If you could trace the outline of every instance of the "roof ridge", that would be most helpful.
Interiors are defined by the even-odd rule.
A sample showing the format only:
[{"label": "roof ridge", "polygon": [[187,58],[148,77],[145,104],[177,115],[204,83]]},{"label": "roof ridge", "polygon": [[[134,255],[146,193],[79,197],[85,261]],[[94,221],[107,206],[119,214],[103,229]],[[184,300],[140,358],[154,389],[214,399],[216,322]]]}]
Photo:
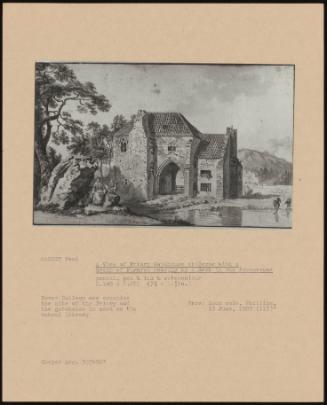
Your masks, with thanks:
[{"label": "roof ridge", "polygon": [[[202,133],[194,126],[192,125],[182,113],[179,113],[180,116],[184,122],[189,128],[194,136],[200,137],[201,139],[201,135]],[[195,130],[195,134],[194,132]]]},{"label": "roof ridge", "polygon": [[181,114],[180,112],[176,111],[146,111],[146,114]]},{"label": "roof ridge", "polygon": [[[228,138],[225,134],[211,134],[211,136],[208,134],[202,134],[204,139],[207,143],[201,150],[199,154],[199,158],[208,159],[218,159],[224,156],[226,145]],[[219,135],[221,136],[216,136]]]},{"label": "roof ridge", "polygon": [[225,136],[228,134],[224,133],[202,133],[203,135],[210,136]]}]

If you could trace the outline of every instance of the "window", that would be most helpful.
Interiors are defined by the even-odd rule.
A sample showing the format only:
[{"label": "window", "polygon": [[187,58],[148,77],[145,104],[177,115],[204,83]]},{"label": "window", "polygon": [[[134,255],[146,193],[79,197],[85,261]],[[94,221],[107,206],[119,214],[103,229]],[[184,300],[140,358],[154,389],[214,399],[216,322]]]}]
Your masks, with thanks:
[{"label": "window", "polygon": [[168,152],[175,152],[176,150],[176,146],[174,145],[168,145]]},{"label": "window", "polygon": [[200,188],[201,191],[207,192],[211,192],[211,184],[209,183],[201,183]]},{"label": "window", "polygon": [[201,170],[200,172],[200,176],[204,178],[210,179],[212,176],[211,171],[209,170]]},{"label": "window", "polygon": [[126,141],[122,141],[120,145],[121,152],[126,152],[127,150],[127,145]]}]

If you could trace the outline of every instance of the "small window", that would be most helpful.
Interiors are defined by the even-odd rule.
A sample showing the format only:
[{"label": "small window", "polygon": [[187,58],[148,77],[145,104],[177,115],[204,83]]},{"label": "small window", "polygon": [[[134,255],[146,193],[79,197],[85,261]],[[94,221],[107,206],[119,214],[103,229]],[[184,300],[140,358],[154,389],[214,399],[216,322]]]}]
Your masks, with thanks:
[{"label": "small window", "polygon": [[210,179],[212,176],[212,175],[210,170],[202,170],[200,171],[200,175],[203,179],[204,178]]},{"label": "small window", "polygon": [[206,192],[211,192],[211,184],[209,183],[201,183],[200,190]]},{"label": "small window", "polygon": [[168,145],[168,152],[175,152],[176,150],[176,146],[174,145]]},{"label": "small window", "polygon": [[121,152],[126,152],[127,150],[127,145],[126,141],[122,141],[120,145]]}]

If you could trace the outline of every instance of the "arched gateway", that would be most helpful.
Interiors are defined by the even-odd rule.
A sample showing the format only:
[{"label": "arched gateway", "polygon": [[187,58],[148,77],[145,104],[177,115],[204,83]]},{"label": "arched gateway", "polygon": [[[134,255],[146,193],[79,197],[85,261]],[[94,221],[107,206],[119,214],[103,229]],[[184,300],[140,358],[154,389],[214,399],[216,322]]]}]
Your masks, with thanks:
[{"label": "arched gateway", "polygon": [[192,197],[196,195],[207,196],[211,195],[219,199],[236,197],[242,193],[242,166],[237,157],[237,133],[235,129],[228,127],[225,134],[204,134],[197,130],[182,114],[174,112],[148,112],[140,110],[135,117],[114,134],[110,166],[120,173],[119,179],[115,181],[118,193],[124,201],[135,200],[145,201],[155,198],[159,195],[165,195],[181,193],[188,197]]},{"label": "arched gateway", "polygon": [[160,195],[172,194],[183,193],[184,191],[184,176],[179,166],[173,161],[168,161],[164,166],[159,173],[158,180],[158,191]]}]

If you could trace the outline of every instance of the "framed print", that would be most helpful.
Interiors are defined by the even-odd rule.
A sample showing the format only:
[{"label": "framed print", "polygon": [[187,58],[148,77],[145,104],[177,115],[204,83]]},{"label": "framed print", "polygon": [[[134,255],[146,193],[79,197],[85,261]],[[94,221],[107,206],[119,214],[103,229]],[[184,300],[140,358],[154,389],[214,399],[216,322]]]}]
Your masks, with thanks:
[{"label": "framed print", "polygon": [[323,318],[324,132],[323,7],[320,3],[294,4],[136,4],[4,3],[3,100],[3,402],[42,402],[218,402],[258,403],[273,402],[323,402]]}]

